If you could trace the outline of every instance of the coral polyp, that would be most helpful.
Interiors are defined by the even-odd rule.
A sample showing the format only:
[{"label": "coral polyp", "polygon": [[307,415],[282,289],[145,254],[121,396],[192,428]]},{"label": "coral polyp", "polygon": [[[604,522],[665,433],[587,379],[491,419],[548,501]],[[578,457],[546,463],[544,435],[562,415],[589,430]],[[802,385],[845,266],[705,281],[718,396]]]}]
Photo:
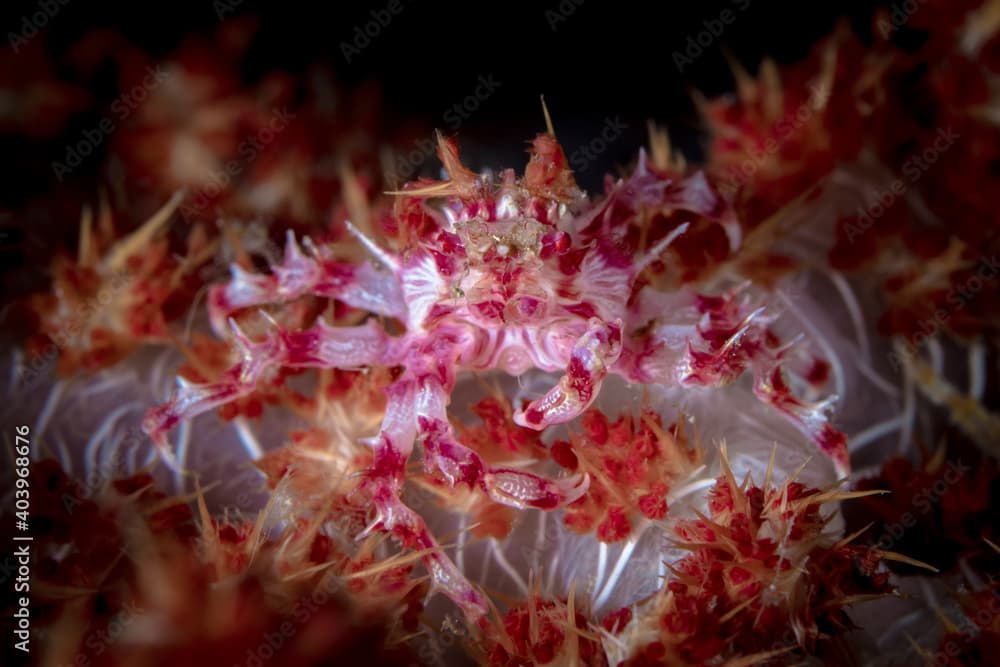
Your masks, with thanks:
[{"label": "coral polyp", "polygon": [[[847,468],[846,439],[825,420],[826,402],[810,403],[792,394],[782,366],[798,341],[784,341],[770,328],[767,307],[743,284],[706,295],[689,288],[662,289],[644,276],[653,263],[664,263],[672,242],[680,236],[719,226],[735,248],[741,239],[732,211],[703,174],[659,169],[642,155],[634,172],[593,205],[577,186],[560,146],[550,133],[535,138],[523,178],[506,169],[495,179],[472,172],[460,162],[456,143],[441,137],[438,150],[447,179],[409,183],[399,191],[383,240],[348,223],[347,228],[370,255],[365,261],[339,258],[332,249],[288,234],[283,261],[266,274],[251,273],[234,264],[232,281],[209,292],[210,319],[220,331],[227,320],[240,360],[216,382],[182,383],[168,403],[150,410],[143,425],[167,458],[171,455],[167,433],[180,422],[252,394],[264,378],[281,368],[396,368],[378,435],[369,441],[374,456],[357,491],[371,501],[374,516],[365,532],[388,531],[409,547],[423,551],[435,585],[474,618],[487,613],[486,602],[439,549],[420,515],[400,501],[413,444],[421,443],[426,471],[441,474],[448,485],[482,489],[494,502],[522,509],[555,510],[574,502],[586,492],[591,479],[585,471],[555,480],[513,467],[492,465],[455,435],[447,410],[460,373],[500,370],[518,376],[531,369],[563,374],[543,395],[514,407],[512,419],[520,427],[540,431],[575,420],[595,401],[607,376],[614,374],[637,386],[721,387],[750,371],[756,395],[815,442],[843,473]],[[293,302],[309,295],[333,300],[372,315],[359,325],[334,327],[321,317],[308,327],[289,325],[268,315],[272,326],[257,338],[246,334],[236,320],[246,310]],[[639,504],[656,504],[653,496]]]},{"label": "coral polyp", "polygon": [[783,664],[797,653],[815,654],[817,645],[851,628],[851,620],[843,611],[850,603],[892,593],[889,575],[882,566],[885,560],[898,560],[925,567],[921,563],[892,552],[881,551],[853,543],[858,534],[839,539],[826,528],[834,516],[820,513],[824,503],[881,493],[839,491],[836,487],[820,490],[792,481],[773,484],[774,453],[762,484],[756,485],[749,477],[738,483],[722,450],[722,473],[709,492],[708,512],[693,520],[679,520],[672,526],[676,544],[686,555],[670,564],[671,578],[635,616],[628,607],[609,614],[603,625],[632,647],[640,647],[619,664],[705,665],[723,657],[732,665]]}]

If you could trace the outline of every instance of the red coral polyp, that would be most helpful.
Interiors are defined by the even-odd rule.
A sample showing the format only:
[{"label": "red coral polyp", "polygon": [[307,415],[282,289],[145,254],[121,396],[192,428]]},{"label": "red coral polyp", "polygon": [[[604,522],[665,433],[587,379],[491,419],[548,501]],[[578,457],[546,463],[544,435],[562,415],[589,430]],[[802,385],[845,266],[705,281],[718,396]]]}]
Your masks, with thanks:
[{"label": "red coral polyp", "polygon": [[[625,623],[624,633],[643,636],[642,623],[650,623],[650,616],[658,618],[657,641],[634,649],[627,665],[664,664],[692,665],[724,664],[726,660],[746,661],[735,664],[762,664],[772,657],[792,662],[815,653],[821,644],[853,627],[842,608],[858,600],[890,593],[889,576],[883,566],[885,557],[897,555],[850,543],[824,532],[829,520],[818,511],[823,503],[853,496],[832,491],[823,492],[792,481],[777,486],[736,483],[723,450],[723,472],[710,492],[708,516],[674,522],[675,546],[689,553],[668,566],[673,575],[632,624]],[[654,661],[648,653],[651,649],[658,656]]]}]

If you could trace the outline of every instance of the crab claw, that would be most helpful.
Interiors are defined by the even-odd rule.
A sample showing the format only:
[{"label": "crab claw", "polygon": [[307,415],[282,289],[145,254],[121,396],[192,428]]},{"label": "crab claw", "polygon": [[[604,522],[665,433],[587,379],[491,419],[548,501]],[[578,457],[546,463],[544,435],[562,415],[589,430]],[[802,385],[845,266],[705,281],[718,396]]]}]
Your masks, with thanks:
[{"label": "crab claw", "polygon": [[521,426],[541,431],[549,425],[566,423],[579,415],[591,404],[608,372],[609,366],[618,360],[622,350],[622,321],[618,320],[609,323],[596,318],[591,318],[587,332],[582,335],[574,347],[565,374],[556,385],[543,396],[522,409],[518,409],[513,416],[514,422]]},{"label": "crab claw", "polygon": [[556,480],[549,479],[530,473],[518,470],[497,468],[485,473],[482,479],[482,486],[494,501],[521,509],[532,508],[547,510],[553,510],[576,501],[588,490],[590,481],[589,475],[584,473]]},{"label": "crab claw", "polygon": [[545,510],[552,510],[573,502],[585,493],[589,485],[589,477],[584,474],[557,480],[552,480],[527,472],[506,468],[494,468],[486,465],[479,455],[452,437],[450,426],[442,420],[422,418],[418,421],[423,438],[425,463],[429,470],[438,469],[452,487],[458,484],[466,484],[471,488],[478,484],[495,502],[522,509],[532,507]]}]

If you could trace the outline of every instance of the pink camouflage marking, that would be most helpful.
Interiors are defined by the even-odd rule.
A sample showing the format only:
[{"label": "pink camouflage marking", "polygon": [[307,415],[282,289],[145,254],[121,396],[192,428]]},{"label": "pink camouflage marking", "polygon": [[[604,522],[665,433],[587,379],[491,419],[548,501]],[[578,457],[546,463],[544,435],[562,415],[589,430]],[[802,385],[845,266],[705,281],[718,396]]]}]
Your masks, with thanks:
[{"label": "pink camouflage marking", "polygon": [[[305,239],[305,253],[289,232],[283,262],[262,276],[234,268],[231,281],[210,291],[210,320],[221,334],[227,321],[242,358],[219,383],[180,385],[169,402],[148,411],[144,427],[169,459],[168,432],[182,421],[251,393],[262,374],[274,367],[358,368],[368,366],[398,366],[404,369],[391,386],[379,435],[371,440],[375,460],[359,490],[370,498],[375,516],[366,531],[387,530],[409,547],[428,551],[425,561],[435,585],[474,618],[486,614],[486,601],[439,549],[420,516],[400,501],[406,463],[418,438],[423,444],[425,466],[442,474],[449,484],[482,488],[494,501],[518,508],[556,509],[576,500],[589,488],[586,474],[551,480],[522,470],[492,467],[456,438],[446,412],[458,373],[497,369],[517,376],[532,368],[564,375],[547,393],[515,411],[517,424],[539,430],[575,419],[593,402],[609,372],[634,383],[676,386],[721,386],[750,370],[755,378],[755,393],[814,441],[844,472],[847,466],[846,439],[825,420],[823,404],[808,404],[794,397],[783,380],[781,361],[789,346],[771,345],[763,308],[754,308],[741,288],[719,296],[703,296],[683,287],[666,293],[636,280],[692,224],[722,225],[734,250],[740,243],[739,228],[728,205],[700,172],[690,176],[657,171],[642,154],[634,175],[615,184],[596,206],[577,187],[560,147],[550,135],[536,137],[523,179],[506,169],[493,181],[462,166],[455,143],[441,139],[438,150],[449,180],[408,184],[398,195],[394,213],[403,225],[411,216],[430,216],[435,224],[398,249],[382,248],[347,224],[373,257],[360,265],[335,261],[328,250]],[[372,318],[358,327],[332,327],[321,320],[303,332],[276,328],[261,341],[251,341],[230,316],[245,308],[289,301],[311,293],[402,322],[405,331],[392,337]],[[678,225],[640,254],[622,251],[624,235],[638,217],[651,209],[685,212],[688,222]]]}]

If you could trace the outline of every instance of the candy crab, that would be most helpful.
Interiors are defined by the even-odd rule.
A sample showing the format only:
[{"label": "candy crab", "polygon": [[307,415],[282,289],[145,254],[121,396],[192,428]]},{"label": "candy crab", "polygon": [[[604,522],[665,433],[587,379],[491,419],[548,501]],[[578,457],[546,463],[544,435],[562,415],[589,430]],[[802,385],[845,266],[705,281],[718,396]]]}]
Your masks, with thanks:
[{"label": "candy crab", "polygon": [[[576,185],[560,146],[550,134],[535,139],[523,179],[507,169],[496,180],[475,174],[460,163],[455,143],[441,138],[438,149],[448,180],[411,183],[398,192],[391,224],[397,243],[388,248],[348,223],[348,228],[373,257],[362,263],[338,260],[331,249],[305,240],[305,253],[290,232],[283,261],[268,275],[251,274],[234,266],[232,282],[212,289],[209,300],[211,322],[221,333],[227,320],[243,359],[215,384],[182,384],[168,403],[150,410],[143,426],[169,458],[167,433],[180,422],[249,394],[272,367],[356,368],[374,366],[402,369],[387,390],[387,404],[379,435],[372,439],[373,461],[357,491],[369,497],[375,516],[366,531],[390,531],[408,547],[422,551],[434,584],[475,619],[486,612],[486,601],[436,545],[421,517],[400,500],[407,462],[416,441],[422,442],[424,467],[441,475],[449,485],[482,489],[493,501],[518,508],[557,509],[577,500],[590,483],[586,474],[551,480],[523,470],[492,466],[455,436],[446,410],[459,373],[500,370],[517,376],[531,369],[564,374],[546,394],[517,408],[514,421],[536,431],[573,420],[591,405],[609,372],[641,385],[720,386],[752,370],[755,393],[803,431],[844,471],[847,464],[846,439],[825,420],[823,403],[807,403],[790,393],[781,364],[790,351],[768,327],[764,310],[745,287],[709,297],[684,288],[665,293],[640,278],[678,236],[721,225],[734,249],[739,243],[739,226],[727,204],[700,173],[687,176],[640,159],[632,177],[613,185],[603,201],[593,206]],[[378,316],[356,326],[333,327],[321,319],[305,330],[276,329],[257,341],[243,333],[234,316],[243,309],[290,301],[308,295],[329,298]]]}]

